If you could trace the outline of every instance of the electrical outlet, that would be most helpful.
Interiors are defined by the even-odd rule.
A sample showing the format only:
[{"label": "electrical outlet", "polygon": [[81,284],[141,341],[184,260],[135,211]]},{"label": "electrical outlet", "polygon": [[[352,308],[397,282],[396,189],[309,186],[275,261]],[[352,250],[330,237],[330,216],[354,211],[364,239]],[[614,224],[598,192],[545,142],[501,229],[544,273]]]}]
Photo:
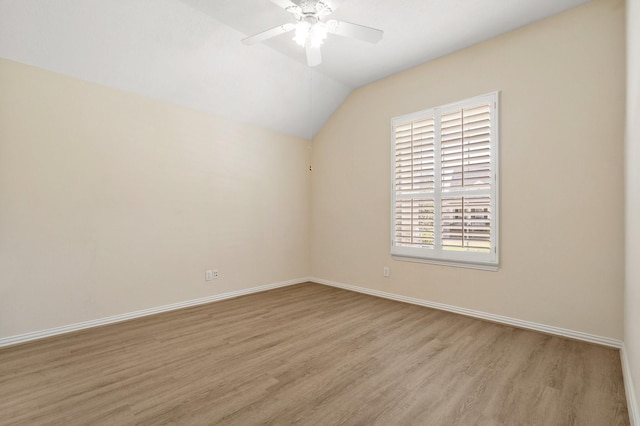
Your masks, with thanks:
[{"label": "electrical outlet", "polygon": [[[205,280],[207,281],[211,281],[213,278],[213,271],[211,270],[206,270],[205,275]],[[216,272],[217,274],[217,271]]]},{"label": "electrical outlet", "polygon": [[213,271],[212,269],[212,278],[214,279],[218,279],[219,277],[219,273],[218,269],[214,269]]},{"label": "electrical outlet", "polygon": [[389,267],[385,266],[383,269],[383,276],[385,277],[389,277],[390,272],[389,271]]}]

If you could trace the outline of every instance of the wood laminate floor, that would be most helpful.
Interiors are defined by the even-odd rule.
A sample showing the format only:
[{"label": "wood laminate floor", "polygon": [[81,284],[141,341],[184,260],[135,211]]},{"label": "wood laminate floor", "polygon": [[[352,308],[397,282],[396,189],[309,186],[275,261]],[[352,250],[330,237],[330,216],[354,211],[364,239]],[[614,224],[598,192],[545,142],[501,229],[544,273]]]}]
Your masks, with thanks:
[{"label": "wood laminate floor", "polygon": [[139,425],[181,424],[190,425],[336,425],[629,425],[618,351],[602,347],[315,284],[308,283],[166,313],[0,349],[0,425],[80,424]]}]

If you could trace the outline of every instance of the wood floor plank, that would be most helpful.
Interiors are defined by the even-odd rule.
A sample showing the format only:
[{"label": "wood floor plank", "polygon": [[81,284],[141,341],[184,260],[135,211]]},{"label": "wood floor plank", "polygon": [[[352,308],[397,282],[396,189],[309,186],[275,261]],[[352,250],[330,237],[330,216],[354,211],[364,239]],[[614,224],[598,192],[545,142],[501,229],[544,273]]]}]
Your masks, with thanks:
[{"label": "wood floor plank", "polygon": [[493,425],[629,425],[619,355],[616,350],[311,283],[307,283],[161,314],[0,349],[0,425],[96,425],[103,424],[132,425],[184,424],[193,425]]}]

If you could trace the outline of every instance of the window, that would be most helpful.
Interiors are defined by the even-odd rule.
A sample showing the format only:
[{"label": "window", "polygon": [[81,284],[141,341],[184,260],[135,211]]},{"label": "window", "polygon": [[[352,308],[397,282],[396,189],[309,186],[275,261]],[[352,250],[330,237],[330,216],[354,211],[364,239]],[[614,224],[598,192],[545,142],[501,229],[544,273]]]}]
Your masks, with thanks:
[{"label": "window", "polygon": [[492,93],[456,103],[410,114],[392,119],[392,205],[391,254],[398,259],[497,270],[498,261],[498,94]]}]

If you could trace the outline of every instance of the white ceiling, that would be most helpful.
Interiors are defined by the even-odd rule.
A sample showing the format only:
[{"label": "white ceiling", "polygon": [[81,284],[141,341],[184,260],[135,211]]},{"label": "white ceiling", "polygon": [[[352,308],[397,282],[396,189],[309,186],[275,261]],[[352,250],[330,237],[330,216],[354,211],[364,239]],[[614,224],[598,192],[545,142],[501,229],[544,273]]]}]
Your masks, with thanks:
[{"label": "white ceiling", "polygon": [[268,0],[0,0],[0,56],[75,77],[308,139],[319,129],[353,89],[581,4],[589,0],[328,0],[337,10],[329,17],[385,30],[382,41],[374,45],[330,34],[322,47],[323,63],[312,69],[307,67],[304,50],[293,42],[291,34],[285,34],[260,45],[246,46],[240,42],[245,37],[292,20],[291,15]]}]

